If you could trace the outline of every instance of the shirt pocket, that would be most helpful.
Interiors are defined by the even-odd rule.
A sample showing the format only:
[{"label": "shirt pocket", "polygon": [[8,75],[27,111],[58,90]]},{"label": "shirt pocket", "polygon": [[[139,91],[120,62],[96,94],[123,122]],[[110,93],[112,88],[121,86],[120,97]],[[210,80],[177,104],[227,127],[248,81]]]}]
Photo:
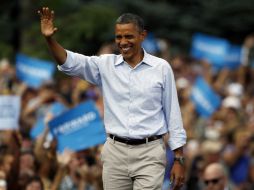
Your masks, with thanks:
[{"label": "shirt pocket", "polygon": [[144,96],[145,96],[144,100],[142,104],[142,109],[147,110],[152,110],[157,109],[161,106],[161,102],[162,88],[159,86],[152,86],[144,88],[144,94],[145,92]]}]

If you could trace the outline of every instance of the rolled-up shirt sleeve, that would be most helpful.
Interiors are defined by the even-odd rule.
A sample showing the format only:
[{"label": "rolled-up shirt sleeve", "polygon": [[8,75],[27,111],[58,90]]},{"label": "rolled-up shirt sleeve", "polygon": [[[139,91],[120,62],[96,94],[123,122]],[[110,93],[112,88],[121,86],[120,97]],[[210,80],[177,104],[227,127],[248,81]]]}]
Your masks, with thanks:
[{"label": "rolled-up shirt sleeve", "polygon": [[100,57],[96,56],[87,56],[69,51],[70,50],[66,50],[67,54],[67,57],[65,63],[62,65],[57,65],[58,69],[68,75],[72,76],[76,76],[81,78],[93,84],[101,86],[101,79],[100,75],[99,68]]},{"label": "rolled-up shirt sleeve", "polygon": [[163,105],[163,109],[168,129],[170,135],[169,142],[168,142],[171,149],[173,150],[183,146],[186,142],[186,132],[183,126],[182,118],[179,104],[177,94],[173,72],[170,66],[168,65],[163,69],[164,73],[164,86],[162,100]]}]

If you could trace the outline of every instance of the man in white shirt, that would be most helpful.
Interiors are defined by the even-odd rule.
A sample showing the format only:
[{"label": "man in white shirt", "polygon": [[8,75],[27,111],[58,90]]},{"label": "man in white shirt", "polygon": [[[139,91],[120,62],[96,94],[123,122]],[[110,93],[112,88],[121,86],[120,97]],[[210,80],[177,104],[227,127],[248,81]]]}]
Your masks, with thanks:
[{"label": "man in white shirt", "polygon": [[57,31],[53,23],[54,12],[45,7],[39,12],[41,19],[41,31],[44,36],[53,55],[58,64],[58,69],[71,76],[77,76],[87,81],[100,87],[102,91],[104,103],[104,123],[108,137],[102,152],[103,174],[103,185],[105,190],[111,189],[119,190],[144,189],[161,189],[166,165],[166,152],[162,137],[169,132],[170,136],[168,143],[175,154],[175,161],[171,172],[172,178],[173,188],[178,189],[184,184],[184,160],[182,148],[186,142],[186,134],[182,122],[173,73],[171,68],[167,61],[146,53],[142,47],[142,43],[146,36],[143,20],[139,16],[129,13],[121,15],[116,21],[115,30],[115,42],[121,54],[119,55],[110,54],[98,56],[86,56],[66,50],[53,38],[53,34]]}]

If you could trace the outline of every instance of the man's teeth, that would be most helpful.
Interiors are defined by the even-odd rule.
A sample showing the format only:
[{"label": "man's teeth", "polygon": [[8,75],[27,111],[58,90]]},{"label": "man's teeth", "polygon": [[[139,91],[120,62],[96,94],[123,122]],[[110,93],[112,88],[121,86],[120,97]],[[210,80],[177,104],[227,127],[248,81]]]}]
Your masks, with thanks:
[{"label": "man's teeth", "polygon": [[129,48],[122,48],[123,51],[127,51],[131,48],[127,47]]}]

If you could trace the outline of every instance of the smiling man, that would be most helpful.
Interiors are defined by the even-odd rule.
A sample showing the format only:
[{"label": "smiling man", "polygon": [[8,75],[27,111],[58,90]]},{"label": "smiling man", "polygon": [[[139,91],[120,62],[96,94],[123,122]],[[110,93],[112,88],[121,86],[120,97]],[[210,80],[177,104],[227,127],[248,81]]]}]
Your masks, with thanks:
[{"label": "smiling man", "polygon": [[123,14],[116,20],[115,31],[115,42],[120,51],[120,55],[109,54],[98,56],[86,56],[66,50],[53,38],[53,34],[57,31],[53,23],[54,12],[46,8],[42,8],[39,12],[41,19],[41,31],[45,38],[52,53],[58,64],[58,69],[67,74],[73,76],[77,76],[91,83],[99,86],[102,91],[104,103],[104,122],[108,138],[104,145],[101,155],[103,166],[103,186],[105,190],[130,190],[134,189],[151,190],[157,190],[161,189],[163,181],[166,163],[166,154],[165,145],[163,141],[163,136],[168,133],[171,135],[168,141],[169,145],[175,154],[175,161],[171,171],[172,179],[173,189],[180,189],[184,182],[184,160],[182,148],[186,142],[186,134],[182,122],[173,73],[171,68],[168,62],[164,60],[146,53],[142,47],[142,43],[146,36],[143,20],[139,16],[132,14]]},{"label": "smiling man", "polygon": [[[126,62],[131,66],[134,67],[143,59],[144,55],[143,49],[142,49],[141,45],[146,36],[146,32],[144,29],[143,23],[140,17],[139,19],[136,15],[134,20],[134,15],[129,14],[125,14],[118,18],[116,22],[115,29],[115,42],[119,49],[121,54]],[[130,18],[132,18],[132,22],[130,22]]]}]

